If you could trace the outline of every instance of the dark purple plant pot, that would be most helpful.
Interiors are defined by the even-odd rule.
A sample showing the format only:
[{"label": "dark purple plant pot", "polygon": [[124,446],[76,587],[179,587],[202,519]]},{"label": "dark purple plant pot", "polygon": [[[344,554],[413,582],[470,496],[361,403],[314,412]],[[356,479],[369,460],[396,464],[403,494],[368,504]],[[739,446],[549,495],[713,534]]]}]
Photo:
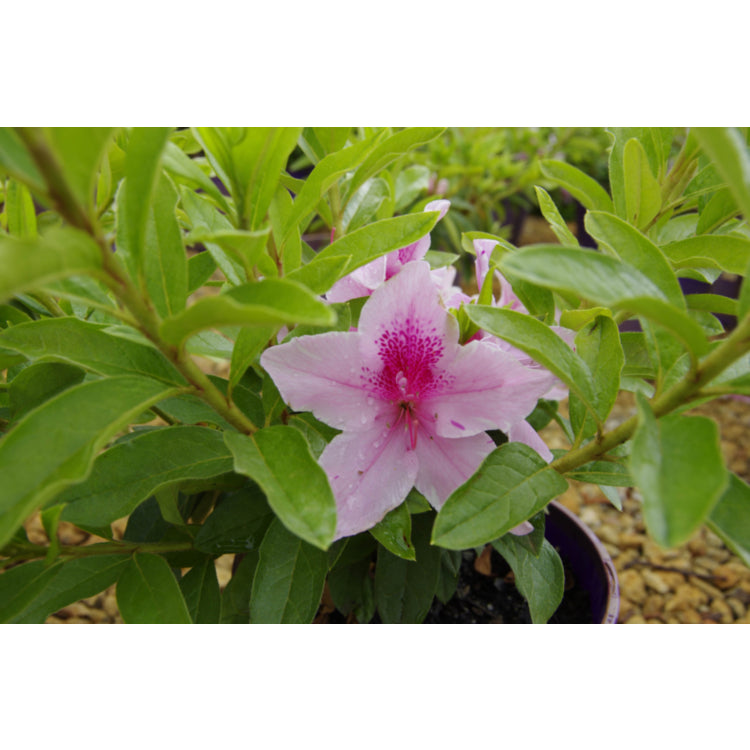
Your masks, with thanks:
[{"label": "dark purple plant pot", "polygon": [[545,537],[558,551],[572,573],[578,585],[582,586],[589,594],[591,615],[590,624],[615,624],[619,611],[619,588],[615,567],[609,554],[601,542],[594,534],[577,516],[560,504],[554,501],[548,505],[549,512],[546,519]]}]

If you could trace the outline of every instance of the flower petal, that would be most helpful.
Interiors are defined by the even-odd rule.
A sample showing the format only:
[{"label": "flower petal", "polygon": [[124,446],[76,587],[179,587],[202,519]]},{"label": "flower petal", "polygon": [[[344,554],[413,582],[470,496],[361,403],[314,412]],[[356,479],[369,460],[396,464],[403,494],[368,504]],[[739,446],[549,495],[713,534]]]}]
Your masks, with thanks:
[{"label": "flower petal", "polygon": [[439,510],[452,492],[465,482],[475,472],[482,462],[495,448],[495,444],[485,432],[468,437],[456,439],[439,437],[430,426],[420,424],[415,452],[419,460],[419,472],[417,476],[415,486],[435,508]]},{"label": "flower petal", "polygon": [[528,422],[524,420],[512,426],[508,432],[508,439],[512,442],[520,442],[530,447],[538,453],[543,459],[549,463],[553,460],[553,455],[550,450],[535,430]]},{"label": "flower petal", "polygon": [[370,295],[372,291],[385,280],[386,268],[386,257],[380,257],[355,270],[335,283],[331,289],[326,295],[327,300],[332,303],[349,301],[356,298]]},{"label": "flower petal", "polygon": [[319,460],[328,477],[335,497],[337,509],[337,519],[336,539],[356,534],[371,528],[403,501],[414,484],[417,475],[418,463],[416,454],[408,448],[406,436],[402,425],[395,425],[389,429],[380,427],[366,432],[352,433],[347,432],[335,437],[324,451]]},{"label": "flower petal", "polygon": [[320,420],[336,428],[360,432],[371,429],[378,418],[395,413],[396,407],[372,397],[364,387],[361,376],[360,334],[355,332],[331,332],[312,336],[303,336],[266,350],[261,358],[261,365],[269,373],[287,404],[296,411],[311,411]]},{"label": "flower petal", "polygon": [[439,391],[423,400],[419,407],[419,415],[422,419],[429,418],[435,425],[436,434],[448,438],[466,437],[489,429],[499,429],[507,433],[511,426],[524,419],[534,408],[537,401],[551,385],[548,372],[524,367],[511,355],[484,341],[472,341],[461,347],[453,362],[442,361],[446,373],[445,384]]}]

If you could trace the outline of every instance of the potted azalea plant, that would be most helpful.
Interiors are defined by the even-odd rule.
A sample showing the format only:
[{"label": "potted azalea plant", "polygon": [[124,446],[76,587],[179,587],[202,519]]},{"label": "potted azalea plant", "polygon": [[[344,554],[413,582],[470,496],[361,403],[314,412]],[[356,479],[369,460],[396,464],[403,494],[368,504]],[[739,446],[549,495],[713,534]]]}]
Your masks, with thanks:
[{"label": "potted azalea plant", "polygon": [[[0,621],[33,622],[117,583],[117,603],[125,622],[312,622],[324,596],[353,621],[422,622],[435,602],[452,599],[464,553],[493,548],[511,568],[534,622],[548,622],[564,597],[563,561],[545,534],[549,505],[572,480],[596,483],[616,506],[619,487],[638,486],[649,533],[662,546],[681,544],[704,522],[750,564],[750,487],[723,465],[715,423],[683,412],[706,399],[750,393],[750,288],[744,283],[737,300],[710,294],[684,295],[679,278],[716,279],[722,272],[747,276],[749,264],[750,158],[744,129],[612,128],[608,188],[564,161],[543,159],[539,166],[547,182],[565,189],[585,207],[585,229],[599,247],[582,249],[546,190],[536,188],[539,205],[560,243],[517,248],[497,234],[464,231],[461,247],[472,256],[477,293],[455,285],[455,255],[431,248],[431,231],[450,209],[450,195],[430,195],[410,155],[442,134],[439,128],[0,129],[0,371]],[[636,393],[638,415],[611,429],[606,420],[621,389]],[[549,450],[537,430],[554,418],[569,441],[566,449]],[[70,546],[58,539],[61,522],[91,534],[88,545]],[[231,579],[222,591],[216,577],[215,558],[235,554]],[[24,523],[38,512],[48,544],[29,542]],[[726,332],[714,313],[734,315],[737,327]]]}]

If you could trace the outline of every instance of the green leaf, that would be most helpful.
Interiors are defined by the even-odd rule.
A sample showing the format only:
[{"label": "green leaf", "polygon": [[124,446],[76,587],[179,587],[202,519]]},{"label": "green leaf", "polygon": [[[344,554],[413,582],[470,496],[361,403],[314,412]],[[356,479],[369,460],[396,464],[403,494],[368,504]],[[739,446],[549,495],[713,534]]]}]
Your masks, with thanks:
[{"label": "green leaf", "polygon": [[712,195],[706,204],[700,210],[700,215],[696,231],[697,234],[703,234],[710,233],[717,229],[731,219],[735,218],[739,213],[736,201],[730,189],[728,188],[722,188]]},{"label": "green leaf", "polygon": [[71,365],[60,363],[39,363],[25,368],[11,381],[8,390],[11,419],[16,422],[27,413],[59,393],[83,381],[86,373],[81,369]]},{"label": "green leaf", "polygon": [[101,375],[140,375],[176,385],[185,385],[184,379],[162,354],[152,347],[108,332],[106,327],[74,318],[56,318],[39,320],[14,326],[0,332],[0,346],[17,351],[32,360],[72,364]]},{"label": "green leaf", "polygon": [[275,519],[271,524],[261,545],[252,590],[250,613],[251,622],[271,624],[282,623],[310,623],[318,610],[328,568],[326,553],[310,545],[288,531],[279,520]]},{"label": "green leaf", "polygon": [[118,580],[116,592],[117,604],[124,621],[129,624],[191,624],[192,620],[179,586],[166,561],[162,557],[151,554],[134,554],[129,564],[122,572]]},{"label": "green leaf", "polygon": [[339,431],[319,421],[310,413],[299,413],[291,416],[288,421],[288,425],[298,429],[305,437],[309,446],[313,456],[318,459],[327,445]]},{"label": "green leaf", "polygon": [[30,192],[24,184],[11,179],[7,183],[5,195],[5,211],[7,215],[7,223],[9,234],[19,238],[35,238],[37,234],[37,223],[35,206]]},{"label": "green leaf", "polygon": [[212,559],[208,559],[195,566],[180,580],[179,585],[192,622],[199,624],[216,624],[220,622],[221,600],[221,594],[214,563]]},{"label": "green leaf", "polygon": [[350,199],[357,189],[380,170],[398,157],[419,146],[434,140],[443,132],[445,128],[421,128],[413,127],[402,130],[385,139],[374,148],[356,171],[348,187],[348,195]]},{"label": "green leaf", "polygon": [[177,144],[170,141],[166,143],[162,158],[162,163],[165,170],[171,174],[173,178],[180,178],[180,181],[185,181],[189,187],[199,188],[213,199],[227,213],[231,212],[229,204],[224,196],[214,183],[192,158],[183,152]]},{"label": "green leaf", "polygon": [[552,499],[567,488],[567,482],[532,449],[521,443],[505,443],[487,457],[474,475],[450,496],[438,514],[433,532],[433,543],[449,549],[465,549],[479,546],[502,536],[508,531],[537,513]]},{"label": "green leaf", "polygon": [[559,607],[563,597],[565,580],[563,564],[557,552],[547,540],[544,540],[540,555],[535,556],[525,548],[519,538],[512,535],[507,536],[493,541],[493,546],[509,564],[514,573],[516,586],[528,603],[533,624],[545,624]]},{"label": "green leaf", "polygon": [[316,325],[332,325],[335,321],[335,313],[301,284],[285,279],[266,279],[233,288],[217,296],[204,297],[181,313],[164,321],[161,327],[161,335],[170,343],[179,344],[192,334],[205,329],[231,325],[263,326],[305,323]]},{"label": "green leaf", "polygon": [[[602,315],[589,323],[577,334],[575,341],[576,352],[586,364],[591,372],[594,392],[593,404],[600,423],[604,422],[613,407],[620,388],[620,378],[624,363],[624,356],[617,325],[611,317]],[[574,393],[570,395],[569,410],[572,429],[577,436],[583,427],[583,434],[586,438],[597,430],[597,423]]]},{"label": "green leaf", "polygon": [[572,480],[607,486],[620,487],[632,487],[635,483],[626,465],[613,460],[595,460],[566,473],[565,477]]},{"label": "green leaf", "polygon": [[117,249],[126,259],[132,271],[138,274],[143,267],[147,224],[154,191],[160,175],[160,159],[171,128],[133,128],[130,133],[125,160],[125,182],[120,188],[117,210]]},{"label": "green leaf", "polygon": [[462,559],[462,552],[451,550],[441,550],[441,562],[437,587],[436,588],[436,597],[444,604],[448,602],[454,595],[456,591]]},{"label": "green leaf", "polygon": [[643,496],[644,517],[650,536],[663,547],[677,546],[687,541],[708,515],[726,487],[727,477],[719,444],[716,422],[704,417],[669,416],[656,420],[648,403],[638,394],[639,423],[633,438],[630,460],[630,470]]},{"label": "green leaf", "polygon": [[100,163],[111,139],[114,128],[78,127],[45,128],[45,134],[62,169],[66,181],[71,188],[78,202],[90,214],[94,204],[94,190]]},{"label": "green leaf", "polygon": [[610,247],[620,259],[639,271],[655,285],[672,305],[684,310],[685,304],[679,283],[663,252],[644,235],[626,222],[614,215],[600,212],[588,212],[585,219],[586,229],[597,241]]},{"label": "green leaf", "polygon": [[369,623],[373,618],[375,610],[374,583],[371,570],[371,555],[345,565],[337,565],[328,575],[327,582],[331,597],[337,610],[344,615],[348,615],[353,612],[359,623]]},{"label": "green leaf", "polygon": [[88,473],[96,455],[109,439],[139,414],[170,393],[170,389],[153,380],[125,376],[85,383],[66,390],[27,415],[0,441],[0,475],[4,476],[0,496],[0,549],[4,546],[28,515],[68,486],[81,481]]},{"label": "green leaf", "polygon": [[[389,252],[405,247],[427,235],[435,225],[439,216],[439,212],[418,212],[418,213],[382,220],[361,228],[337,240],[319,252],[309,264],[307,268],[316,266],[334,257],[351,256],[351,260],[344,270],[348,273]],[[345,275],[342,268],[341,276]]]},{"label": "green leaf", "polygon": [[246,553],[258,549],[274,516],[264,496],[257,486],[253,485],[228,493],[221,497],[212,513],[204,523],[195,538],[194,544],[197,549],[208,554],[217,555],[236,553]]},{"label": "green leaf", "polygon": [[74,602],[93,596],[115,583],[128,561],[127,557],[120,555],[98,555],[57,563],[49,567],[45,561],[37,561],[25,564],[4,572],[0,577],[0,622],[33,624],[42,623],[51,614]]},{"label": "green leaf", "polygon": [[721,496],[711,512],[707,522],[708,527],[721,538],[724,542],[746,565],[750,566],[750,486],[735,474],[729,472],[729,482],[727,488]]},{"label": "green leaf", "polygon": [[413,540],[416,553],[416,560],[412,561],[393,554],[383,547],[379,547],[375,575],[375,600],[382,622],[389,624],[421,623],[429,611],[438,586],[443,552],[430,544],[430,533],[433,520],[433,513],[419,514],[413,518]]},{"label": "green leaf", "polygon": [[625,206],[627,222],[637,228],[645,228],[656,217],[661,207],[661,189],[659,183],[652,173],[648,162],[648,158],[642,145],[637,139],[631,138],[625,145],[623,152],[623,167],[625,191]]},{"label": "green leaf", "polygon": [[260,260],[264,253],[270,231],[270,227],[254,231],[248,231],[236,229],[223,229],[216,231],[208,231],[202,226],[188,235],[185,241],[189,244],[210,244],[217,245],[227,252],[239,263],[244,267],[246,279],[253,279],[253,268]]},{"label": "green leaf", "polygon": [[152,201],[149,207],[145,230],[143,266],[146,282],[146,289],[158,314],[163,317],[179,313],[185,306],[187,295],[188,276],[187,259],[182,241],[182,237],[175,213],[178,197],[177,193],[168,178],[163,173],[156,182]]},{"label": "green leaf", "polygon": [[390,197],[390,189],[388,183],[380,178],[371,178],[361,186],[350,198],[343,213],[342,222],[344,232],[350,232],[371,220],[385,200]]},{"label": "green leaf", "polygon": [[192,256],[188,260],[188,294],[191,294],[200,288],[210,279],[217,267],[216,262],[212,255],[209,252],[205,251]]},{"label": "green leaf", "polygon": [[319,162],[307,178],[295,199],[291,213],[287,216],[282,234],[281,247],[285,246],[293,229],[299,226],[301,221],[314,210],[323,196],[339,177],[352,170],[361,162],[372,147],[375,139],[369,138],[358,142],[342,150],[331,153]]},{"label": "green leaf", "polygon": [[67,504],[62,519],[72,523],[93,526],[103,526],[128,515],[142,502],[158,490],[186,480],[198,480],[221,476],[233,470],[233,459],[219,431],[197,426],[173,426],[148,431],[110,448],[97,457],[89,476],[85,481],[65,491],[58,500]]},{"label": "green leaf", "polygon": [[561,244],[575,247],[579,245],[578,241],[570,230],[560,214],[555,203],[544,188],[535,185],[535,190],[540,209],[544,217],[550,225],[553,232]]},{"label": "green leaf", "polygon": [[745,218],[750,218],[750,155],[746,144],[740,132],[735,128],[692,128],[691,132],[697,139],[704,150],[714,163],[718,172],[730,188]]},{"label": "green leaf", "polygon": [[[210,201],[193,191],[184,187],[180,189],[181,205],[187,215],[190,225],[195,233],[201,231],[211,234],[234,230],[232,224]],[[206,241],[205,246],[206,250],[214,259],[219,268],[229,282],[234,285],[238,285],[246,281],[245,272],[241,264],[229,255],[217,244]]]},{"label": "green leaf", "polygon": [[689,238],[666,245],[661,249],[675,268],[716,268],[733,274],[743,274],[750,262],[750,240],[739,237],[720,235],[704,235]]},{"label": "green leaf", "polygon": [[500,263],[500,271],[514,273],[531,282],[560,291],[577,294],[594,303],[640,315],[665,327],[680,339],[697,356],[707,351],[708,342],[702,328],[683,311],[667,303],[664,294],[641,272],[629,265],[607,256],[581,249],[564,248],[553,245],[538,245],[525,248],[513,254],[504,255]]},{"label": "green leaf", "polygon": [[737,316],[738,312],[738,301],[719,294],[688,294],[685,297],[689,310],[695,310],[713,312],[728,315]]},{"label": "green leaf", "polygon": [[347,256],[336,256],[326,257],[321,260],[303,265],[287,275],[287,279],[302,284],[315,294],[323,294],[331,289],[334,284],[347,273],[352,261],[352,255]]},{"label": "green leaf", "polygon": [[495,307],[475,305],[463,306],[469,317],[479,328],[506,341],[527,353],[532,359],[545,367],[562,379],[592,412],[596,413],[594,392],[591,373],[585,362],[553,331],[543,323],[528,315],[515,311]]},{"label": "green leaf", "polygon": [[234,571],[231,579],[221,594],[221,623],[227,623],[248,624],[250,619],[249,608],[253,580],[259,556],[258,552],[254,551],[243,556],[240,563]]},{"label": "green leaf", "polygon": [[254,363],[265,348],[277,330],[277,326],[267,327],[247,327],[241,329],[236,339],[232,354],[229,383],[229,389],[233,390],[248,368]]},{"label": "green leaf", "polygon": [[416,560],[415,550],[411,540],[411,516],[405,502],[397,507],[391,511],[377,524],[370,531],[373,537],[390,552],[407,560]]},{"label": "green leaf", "polygon": [[0,235],[0,267],[2,271],[0,278],[0,302],[27,290],[39,287],[54,280],[84,273],[92,273],[101,268],[101,256],[99,247],[93,239],[85,233],[71,228],[49,230],[43,237],[28,239],[21,239]]},{"label": "green leaf", "polygon": [[39,172],[33,159],[12,127],[1,127],[0,132],[0,166],[12,176],[32,188],[34,192],[44,194],[45,190],[45,181]]},{"label": "green leaf", "polygon": [[577,168],[558,160],[545,159],[540,161],[540,167],[544,176],[567,190],[572,195],[586,208],[590,210],[613,211],[612,201],[606,191],[593,179]]},{"label": "green leaf", "polygon": [[326,550],[333,539],[336,525],[335,502],[326,476],[311,454],[304,437],[294,428],[282,425],[276,425],[259,431],[250,437],[236,433],[225,432],[224,439],[234,456],[236,471],[253,479],[264,491],[272,509],[289,530],[311,544]]}]

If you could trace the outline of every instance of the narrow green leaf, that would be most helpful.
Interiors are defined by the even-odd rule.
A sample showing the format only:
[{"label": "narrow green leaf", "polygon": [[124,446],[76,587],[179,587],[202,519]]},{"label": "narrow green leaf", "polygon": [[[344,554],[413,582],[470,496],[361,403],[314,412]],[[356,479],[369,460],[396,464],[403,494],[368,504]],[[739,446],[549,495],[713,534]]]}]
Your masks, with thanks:
[{"label": "narrow green leaf", "polygon": [[80,205],[88,212],[92,211],[94,203],[94,189],[100,163],[114,132],[114,128],[78,127],[45,128],[45,135],[63,171],[65,177]]},{"label": "narrow green leaf", "polygon": [[592,412],[596,414],[595,399],[591,373],[587,365],[562,339],[543,323],[528,315],[503,308],[467,304],[464,308],[469,317],[479,328],[508,342],[525,352],[535,361],[547,368],[563,380]]},{"label": "narrow green leaf", "polygon": [[202,298],[182,312],[164,321],[161,327],[161,335],[170,343],[179,344],[193,333],[210,328],[238,325],[264,327],[297,323],[306,323],[316,325],[332,325],[335,321],[335,315],[328,305],[317,298],[301,284],[285,279],[267,279],[232,288],[220,295]]},{"label": "narrow green leaf", "polygon": [[550,225],[550,227],[561,244],[575,247],[579,245],[578,241],[570,230],[560,214],[555,203],[544,188],[535,185],[535,190],[540,209],[544,217]]},{"label": "narrow green leaf", "polygon": [[210,279],[217,267],[216,261],[209,252],[205,251],[192,256],[188,260],[188,295],[192,294],[204,285]]},{"label": "narrow green leaf", "polygon": [[689,309],[712,312],[728,315],[737,316],[738,312],[738,301],[719,294],[690,294],[685,297]]},{"label": "narrow green leaf", "polygon": [[443,132],[445,128],[421,128],[413,127],[402,130],[385,139],[374,148],[356,171],[348,188],[348,195],[350,198],[365,181],[398,157],[419,146],[434,140]]},{"label": "narrow green leaf", "polygon": [[162,383],[147,379],[124,376],[85,383],[68,389],[28,414],[0,441],[0,475],[4,476],[0,494],[0,548],[5,545],[28,515],[69,485],[79,482],[87,475],[97,453],[116,432],[149,407],[170,393],[170,389]]},{"label": "narrow green leaf", "polygon": [[[3,584],[12,584],[17,587],[10,607],[6,609],[0,593],[0,621],[29,624],[43,623],[49,615],[79,600],[94,596],[115,583],[129,559],[122,555],[99,555],[75,559],[46,568],[44,563],[29,563],[4,573],[0,578]],[[22,570],[31,566],[36,566],[38,575],[33,581],[11,581],[13,577],[26,578],[32,570]],[[11,576],[6,582],[6,576]]]},{"label": "narrow green leaf", "polygon": [[607,486],[620,487],[631,487],[635,484],[627,467],[615,461],[595,460],[566,473],[565,477],[572,480]]},{"label": "narrow green leaf", "polygon": [[729,483],[727,488],[721,496],[711,512],[707,520],[707,524],[746,565],[750,566],[750,486],[743,480],[733,473],[729,473]]},{"label": "narrow green leaf", "polygon": [[720,235],[704,235],[689,238],[666,245],[661,249],[675,268],[716,268],[733,274],[743,274],[750,262],[750,240],[740,237]]},{"label": "narrow green leaf", "polygon": [[438,514],[433,532],[432,543],[451,549],[465,549],[482,545],[502,536],[508,531],[534,515],[546,506],[548,502],[567,488],[567,482],[532,449],[520,442],[504,444],[488,456],[474,475],[450,496]]},{"label": "narrow green leaf", "polygon": [[194,567],[179,581],[179,586],[192,621],[197,624],[219,624],[221,607],[221,594],[214,563],[212,559],[207,559]]},{"label": "narrow green leaf", "polygon": [[[593,402],[600,424],[604,422],[613,407],[619,391],[621,373],[624,363],[624,356],[617,325],[610,316],[599,316],[584,327],[577,335],[575,341],[576,352],[588,367],[592,375],[594,395]],[[585,438],[597,431],[597,423],[577,397],[573,393],[570,398],[569,410],[572,429],[577,436],[583,428],[583,434]]]},{"label": "narrow green leaf", "polygon": [[186,302],[188,279],[187,258],[182,241],[182,237],[175,213],[178,196],[170,180],[162,173],[158,178],[154,190],[152,202],[148,208],[144,239],[144,249],[143,266],[147,291],[158,314],[163,317],[176,314],[183,310]]},{"label": "narrow green leaf", "polygon": [[141,271],[145,252],[144,248],[149,211],[153,195],[160,173],[160,159],[171,128],[133,128],[130,133],[125,160],[125,183],[121,186],[117,214],[117,250],[128,258],[132,268],[137,273]]},{"label": "narrow green leaf", "polygon": [[635,227],[645,228],[658,213],[661,207],[661,187],[651,171],[646,153],[639,140],[632,137],[625,145],[623,152],[623,166],[625,190],[625,205],[627,222]]},{"label": "narrow green leaf", "polygon": [[49,230],[43,237],[31,239],[22,239],[0,236],[0,302],[27,290],[39,287],[54,280],[84,273],[92,273],[101,268],[101,257],[99,247],[91,237],[83,232],[70,228]]},{"label": "narrow green leaf", "polygon": [[195,538],[195,548],[210,555],[219,555],[235,553],[246,553],[258,549],[274,516],[263,494],[252,482],[249,486],[226,494],[221,497],[212,513],[204,523]]},{"label": "narrow green leaf", "polygon": [[590,210],[613,211],[612,201],[606,191],[593,179],[577,168],[559,160],[544,159],[539,163],[544,176],[558,184],[569,192],[586,208]]},{"label": "narrow green leaf", "polygon": [[154,554],[134,554],[128,565],[122,572],[117,583],[116,595],[118,607],[125,622],[131,624],[191,624],[192,620],[179,586],[165,559]]},{"label": "narrow green leaf", "polygon": [[416,560],[415,550],[411,540],[411,516],[405,502],[397,507],[391,511],[375,526],[370,531],[371,535],[393,554],[408,560]]},{"label": "narrow green leaf", "polygon": [[236,339],[232,353],[229,384],[230,392],[235,387],[250,366],[254,363],[265,348],[277,330],[277,326],[267,327],[246,327],[241,329]]},{"label": "narrow green leaf", "polygon": [[221,623],[249,624],[250,618],[249,609],[253,580],[259,556],[257,550],[244,555],[221,595]]},{"label": "narrow green leaf", "polygon": [[539,556],[535,556],[524,547],[517,537],[507,535],[502,538],[493,541],[493,545],[508,563],[514,573],[516,586],[528,603],[532,621],[535,625],[547,623],[559,606],[563,598],[565,578],[563,565],[559,555],[549,542],[545,539]]},{"label": "narrow green leaf", "polygon": [[747,145],[739,131],[735,128],[694,128],[690,131],[697,139],[706,153],[710,156],[715,165],[717,170],[732,191],[739,207],[746,218],[750,218],[750,156]]},{"label": "narrow green leaf", "polygon": [[8,390],[11,419],[17,421],[27,413],[59,393],[83,381],[86,373],[81,369],[71,365],[60,363],[39,363],[30,366],[21,371],[10,383]]},{"label": "narrow green leaf", "polygon": [[388,183],[380,178],[372,178],[360,186],[347,203],[342,219],[343,228],[346,233],[360,227],[372,219],[378,211],[385,200],[390,197],[390,189]]},{"label": "narrow green leaf", "polygon": [[191,157],[184,153],[176,143],[168,141],[162,155],[162,163],[165,170],[174,178],[179,178],[193,188],[199,188],[208,195],[227,213],[231,213],[231,209],[225,197],[210,178]]},{"label": "narrow green leaf", "polygon": [[339,151],[328,154],[317,164],[305,181],[294,201],[293,208],[286,220],[280,245],[284,246],[288,240],[293,228],[298,227],[303,219],[315,209],[321,199],[332,185],[344,174],[352,170],[361,162],[372,147],[375,139],[368,138]]},{"label": "narrow green leaf", "polygon": [[231,472],[233,468],[233,459],[219,431],[197,426],[172,426],[145,432],[125,442],[116,444],[98,456],[87,479],[64,492],[59,499],[66,504],[62,519],[78,525],[103,526],[128,515],[142,502],[158,490],[188,480],[210,479]]},{"label": "narrow green leaf", "polygon": [[253,479],[264,491],[272,509],[289,530],[311,544],[326,550],[333,539],[336,525],[335,503],[326,475],[314,459],[302,434],[292,427],[277,425],[261,430],[251,437],[231,432],[224,433],[224,439],[234,456],[236,471]]},{"label": "narrow green leaf", "polygon": [[19,238],[35,238],[37,234],[37,222],[35,206],[29,190],[23,183],[10,179],[7,184],[5,195],[5,212],[7,216],[7,226],[10,234]]},{"label": "narrow green leaf", "polygon": [[384,547],[379,548],[375,574],[375,600],[382,622],[389,624],[398,624],[421,623],[427,614],[434,598],[439,581],[442,558],[442,551],[430,544],[430,535],[433,518],[433,513],[416,515],[413,519],[413,541],[416,553],[416,561],[411,561],[400,556],[394,555]]},{"label": "narrow green leaf", "polygon": [[108,332],[106,327],[74,318],[56,318],[39,320],[15,326],[0,332],[0,346],[17,351],[30,359],[43,362],[58,362],[72,364],[101,375],[140,375],[176,385],[185,385],[185,380],[160,352],[150,346]]},{"label": "narrow green leaf", "polygon": [[303,284],[315,294],[323,294],[331,289],[335,282],[344,276],[351,267],[352,255],[347,256],[334,256],[326,257],[318,261],[303,265],[287,275],[287,279]]},{"label": "narrow green leaf", "polygon": [[250,622],[267,624],[286,623],[308,623],[312,621],[319,606],[328,569],[326,553],[310,545],[288,531],[278,519],[272,522],[260,547],[258,562],[253,583],[250,610]]},{"label": "narrow green leaf", "polygon": [[252,270],[264,253],[270,230],[269,226],[263,229],[252,231],[233,229],[224,229],[216,231],[209,231],[200,227],[186,236],[186,244],[212,244],[217,245],[227,252],[239,263],[245,268],[246,276],[252,279]]},{"label": "narrow green leaf", "polygon": [[665,547],[677,546],[687,541],[708,515],[726,487],[727,477],[720,448],[716,423],[705,417],[666,416],[657,421],[645,399],[638,394],[639,425],[633,438],[630,460],[630,470],[643,496],[643,508],[647,529],[656,542]]},{"label": "narrow green leaf", "polygon": [[44,194],[45,190],[45,182],[38,170],[32,158],[13,128],[3,126],[0,130],[0,166],[12,176],[32,188],[34,192]]},{"label": "narrow green leaf", "polygon": [[708,349],[708,342],[702,328],[684,312],[666,301],[664,293],[637,269],[614,258],[581,249],[564,248],[553,245],[535,245],[501,257],[500,271],[507,270],[533,283],[560,291],[577,294],[594,303],[640,315],[667,328],[698,356]]},{"label": "narrow green leaf", "polygon": [[626,222],[615,215],[601,212],[588,212],[585,219],[585,225],[588,232],[598,241],[610,247],[620,259],[642,273],[660,290],[671,304],[681,309],[685,310],[685,303],[679,283],[663,252],[644,235]]},{"label": "narrow green leaf", "polygon": [[728,221],[738,216],[739,212],[736,201],[732,192],[729,188],[722,188],[712,195],[706,204],[700,210],[700,215],[696,231],[699,235],[710,233],[716,230]]}]

